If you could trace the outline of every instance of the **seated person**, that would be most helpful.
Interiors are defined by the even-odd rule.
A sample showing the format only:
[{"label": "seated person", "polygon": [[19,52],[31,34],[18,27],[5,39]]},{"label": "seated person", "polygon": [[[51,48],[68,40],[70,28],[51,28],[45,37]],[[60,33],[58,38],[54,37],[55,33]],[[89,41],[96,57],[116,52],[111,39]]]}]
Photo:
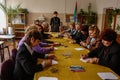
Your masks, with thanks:
[{"label": "seated person", "polygon": [[62,22],[60,22],[59,33],[63,33],[64,31],[65,30]]},{"label": "seated person", "polygon": [[40,21],[39,20],[35,20],[34,22],[35,26],[39,28],[40,31],[43,36],[43,39],[47,39],[52,37],[52,35],[44,33],[44,29],[42,25],[40,25]]},{"label": "seated person", "polygon": [[[44,67],[46,67],[51,66],[52,62],[51,59],[53,59],[55,57],[54,54],[50,54],[44,55],[46,54],[40,54],[34,51],[33,52],[33,47],[37,45],[39,45],[39,44],[42,39],[42,37],[39,31],[37,30],[33,30],[29,32],[28,32],[26,36],[26,40],[20,47],[16,56],[16,59],[14,71],[14,76],[15,80],[33,80],[34,76],[35,73],[39,71],[42,71]],[[37,58],[47,58],[47,60],[44,60],[41,64],[37,64]]]},{"label": "seated person", "polygon": [[74,34],[75,36],[76,31],[75,27],[75,23],[74,22],[70,22],[69,25],[70,26],[69,29],[66,30],[61,33],[61,35],[66,34],[66,37],[71,38]]},{"label": "seated person", "polygon": [[81,41],[85,41],[87,39],[88,35],[88,26],[87,25],[83,25],[81,26],[78,24],[76,24],[76,34],[73,36],[72,37],[71,43],[75,43],[80,44]]},{"label": "seated person", "polygon": [[[33,47],[35,48],[33,48],[36,52],[41,53],[45,53],[45,54],[50,52],[51,51],[55,50],[54,49],[54,45],[52,45],[54,44],[50,45],[47,43],[40,42],[40,44]],[[18,48],[19,50],[20,47],[26,39],[26,35],[29,31],[34,30],[32,29],[38,30],[38,27],[37,27],[33,25],[29,26],[28,26],[25,31],[25,36],[19,41]],[[44,46],[51,46],[47,48],[41,48]]]},{"label": "seated person", "polygon": [[59,33],[58,34],[58,38],[60,38],[64,37],[64,34],[63,34],[66,29],[65,30],[66,25],[65,27],[62,22],[60,22]]},{"label": "seated person", "polygon": [[45,32],[49,32],[49,26],[47,22],[43,22],[42,25],[43,29]]},{"label": "seated person", "polygon": [[80,26],[81,25],[77,24],[75,26],[75,34],[71,35],[71,39],[74,39],[76,35],[80,32]]},{"label": "seated person", "polygon": [[41,25],[40,20],[36,19],[38,20],[34,20],[34,25],[42,26]]},{"label": "seated person", "polygon": [[89,53],[87,54],[89,55],[82,55],[82,57],[83,59],[88,58],[90,58],[88,62],[93,63],[97,63],[101,65],[106,66],[110,68],[114,71],[119,75],[120,75],[120,44],[117,43],[116,40],[117,35],[116,32],[110,29],[108,29],[104,30],[101,34],[101,37],[102,41],[98,48],[97,48]]},{"label": "seated person", "polygon": [[87,39],[85,41],[81,41],[80,44],[81,46],[85,47],[90,50],[93,50],[99,46],[100,42],[99,34],[99,30],[97,26],[96,25],[92,25],[90,26],[88,32],[89,30],[89,35]]},{"label": "seated person", "polygon": [[43,27],[38,25],[36,25],[36,26],[41,33],[43,38],[42,42],[46,43],[50,43],[47,45],[52,46],[54,46],[52,45],[57,46],[61,44],[59,42],[55,42],[46,40],[47,39],[49,39],[53,36],[50,34],[44,33]]}]

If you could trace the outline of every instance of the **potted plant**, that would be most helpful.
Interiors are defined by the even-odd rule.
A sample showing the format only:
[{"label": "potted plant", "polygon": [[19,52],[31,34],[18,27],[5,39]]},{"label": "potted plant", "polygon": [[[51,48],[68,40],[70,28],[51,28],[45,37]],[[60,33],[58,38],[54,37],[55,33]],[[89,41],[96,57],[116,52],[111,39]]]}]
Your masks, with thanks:
[{"label": "potted plant", "polygon": [[8,34],[14,34],[14,27],[13,23],[15,16],[16,18],[17,13],[21,12],[20,11],[19,8],[20,10],[20,6],[21,4],[16,5],[18,6],[12,7],[13,6],[6,7],[8,6],[1,4],[3,3],[0,3],[0,7],[3,11],[5,14],[6,15],[9,26],[9,28],[7,28],[13,31],[10,31],[8,30]]},{"label": "potted plant", "polygon": [[81,8],[78,14],[78,16],[80,19],[81,24],[88,24],[86,25],[96,24],[97,22],[97,13],[92,11],[91,9],[92,7],[91,3],[89,3],[88,10],[89,11],[85,11],[82,9]]}]

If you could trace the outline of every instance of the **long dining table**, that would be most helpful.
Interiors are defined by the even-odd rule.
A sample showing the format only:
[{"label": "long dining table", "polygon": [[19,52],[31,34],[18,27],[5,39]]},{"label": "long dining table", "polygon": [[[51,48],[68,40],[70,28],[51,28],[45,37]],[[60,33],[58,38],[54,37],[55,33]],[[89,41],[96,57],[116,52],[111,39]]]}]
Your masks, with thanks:
[{"label": "long dining table", "polygon": [[[52,52],[56,55],[58,64],[53,65],[44,69],[43,71],[37,72],[36,72],[34,76],[34,80],[39,80],[40,77],[55,77],[59,80],[102,80],[97,74],[97,73],[102,72],[110,72],[117,76],[118,78],[118,80],[120,80],[120,77],[114,72],[109,68],[107,67],[96,64],[87,63],[80,61],[80,58],[82,54],[88,54],[89,52],[89,50],[84,48],[81,46],[77,44],[73,44],[69,43],[70,41],[69,39],[65,38],[57,38],[58,33],[54,33],[52,34],[54,37],[50,39],[47,39],[50,41],[59,42],[63,45],[59,46],[57,46],[55,50]],[[84,71],[75,72],[77,71],[71,71],[70,68],[72,66],[81,66],[86,70]],[[52,69],[56,69],[58,71],[54,72],[52,71]],[[81,50],[76,50],[76,48],[81,48]],[[41,60],[42,59],[38,60],[38,63],[42,62],[41,61]],[[70,56],[65,56],[68,55]]]}]

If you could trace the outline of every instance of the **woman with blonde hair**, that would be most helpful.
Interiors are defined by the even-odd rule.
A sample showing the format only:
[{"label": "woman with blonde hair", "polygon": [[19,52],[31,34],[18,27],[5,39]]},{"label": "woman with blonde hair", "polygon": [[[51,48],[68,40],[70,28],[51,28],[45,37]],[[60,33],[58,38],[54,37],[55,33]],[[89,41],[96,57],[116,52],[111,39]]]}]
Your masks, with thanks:
[{"label": "woman with blonde hair", "polygon": [[85,47],[90,50],[93,50],[98,47],[100,43],[100,39],[98,38],[99,36],[99,32],[100,32],[97,26],[95,25],[91,25],[88,30],[89,35],[87,39],[84,41],[82,41],[80,42],[81,46]]},{"label": "woman with blonde hair", "polygon": [[23,43],[25,40],[25,38],[26,34],[32,30],[38,30],[38,26],[37,28],[35,25],[32,25],[28,26],[25,30],[25,34],[19,42],[18,45],[18,50],[19,48]]}]

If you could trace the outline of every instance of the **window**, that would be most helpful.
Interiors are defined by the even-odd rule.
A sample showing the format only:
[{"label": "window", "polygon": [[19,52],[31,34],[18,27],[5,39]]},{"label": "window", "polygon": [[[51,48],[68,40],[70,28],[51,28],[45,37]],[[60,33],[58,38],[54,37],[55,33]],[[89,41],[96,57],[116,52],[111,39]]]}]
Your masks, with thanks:
[{"label": "window", "polygon": [[[3,28],[6,28],[6,17],[4,13],[1,9],[0,7],[0,34],[4,33],[3,32]],[[6,0],[0,0],[0,3],[3,3],[4,5],[5,1]]]}]

